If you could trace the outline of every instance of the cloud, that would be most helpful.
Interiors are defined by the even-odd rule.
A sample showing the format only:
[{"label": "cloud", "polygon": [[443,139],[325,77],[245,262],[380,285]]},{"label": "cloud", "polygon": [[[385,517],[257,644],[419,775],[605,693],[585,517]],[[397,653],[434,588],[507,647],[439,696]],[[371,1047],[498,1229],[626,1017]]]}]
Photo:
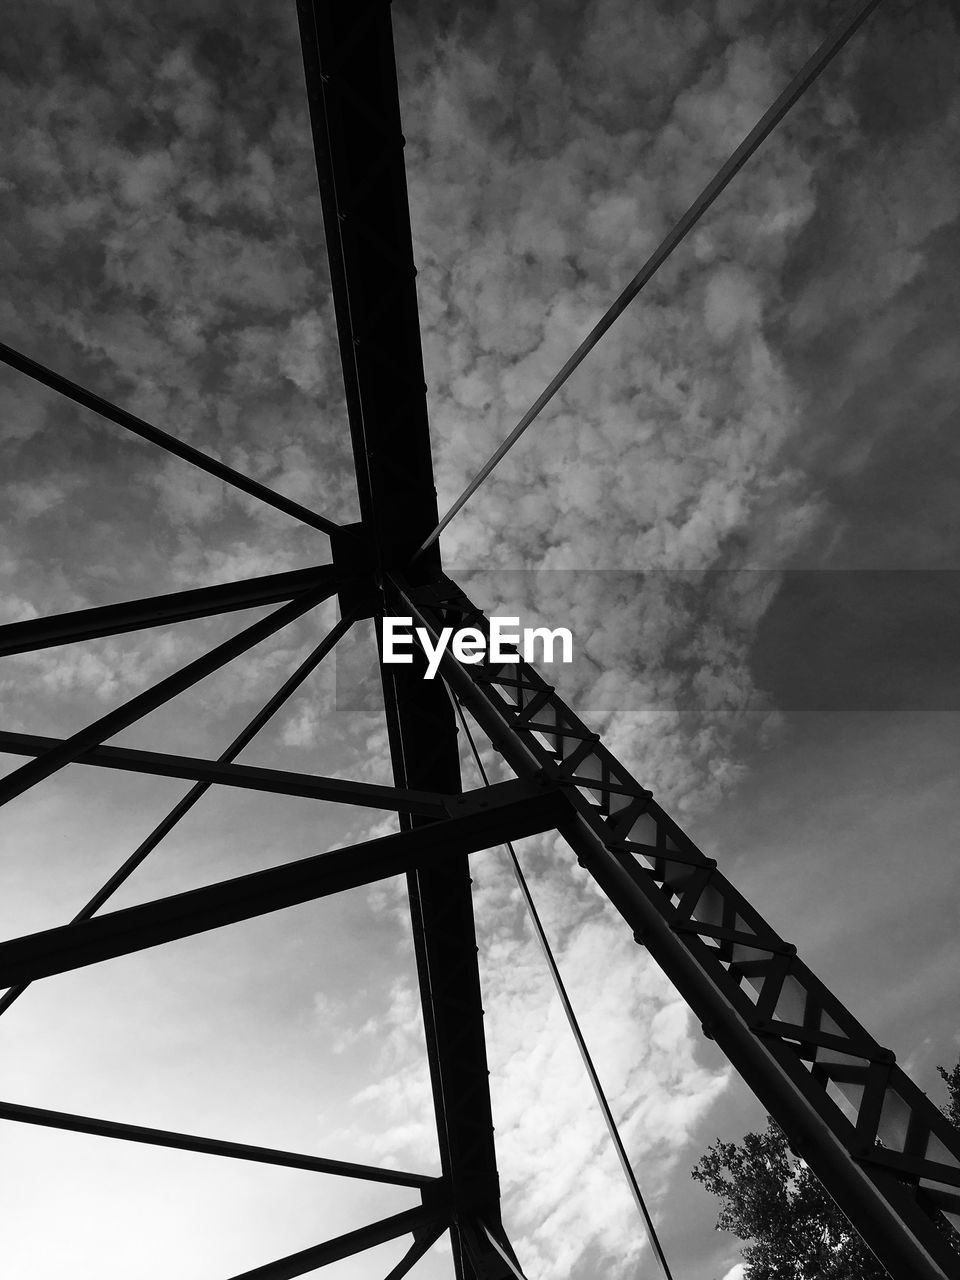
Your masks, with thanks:
[{"label": "cloud", "polygon": [[[27,21],[17,24],[17,60],[0,73],[0,96],[16,145],[7,158],[8,189],[17,191],[4,227],[11,268],[0,319],[7,338],[142,416],[334,516],[354,517],[332,311],[322,255],[316,255],[316,185],[302,99],[272,91],[299,62],[294,21],[272,14],[254,22],[264,35],[222,43],[223,12],[173,5],[160,32],[108,8],[102,15],[95,58],[80,16],[52,6],[46,52]],[[113,426],[97,424],[98,470],[80,469],[77,502],[88,501],[92,481],[131,474],[159,491],[159,507],[151,512],[155,536],[167,517],[174,531],[187,525],[215,538],[224,512],[238,513],[290,557],[317,559],[318,538],[253,500],[241,499],[179,463],[168,465]],[[18,378],[6,416],[8,434],[36,446],[29,463],[56,457],[64,414],[39,411]],[[222,78],[229,68],[262,103],[260,112],[235,111],[239,80]],[[156,56],[146,80],[138,60],[149,45]],[[211,56],[214,34],[221,54]]]},{"label": "cloud", "polygon": [[[570,45],[558,41],[530,56],[513,29],[523,20],[499,6],[481,36],[466,21],[449,32],[434,61],[405,83],[412,208],[420,254],[427,376],[431,385],[440,499],[455,496],[598,317],[698,188],[768,105],[814,31],[792,14],[760,37],[737,29],[731,10],[723,11],[730,34],[653,10],[653,38],[686,52],[640,68],[610,48],[633,28],[627,5],[594,4],[581,10]],[[807,113],[764,149],[674,263],[606,337],[443,537],[449,562],[556,569],[703,570],[780,563],[802,545],[818,517],[818,498],[786,456],[804,407],[769,333],[766,316],[791,249],[818,206],[814,160],[825,130],[834,146],[846,145],[855,127],[836,90],[820,97],[836,106],[831,123]],[[548,620],[569,626],[603,673],[575,690],[580,705],[600,710],[602,729],[617,733],[616,690],[649,688],[656,703],[675,681],[670,663],[679,651],[688,653],[686,704],[714,723],[710,754],[727,755],[726,764],[697,765],[698,781],[684,791],[714,798],[716,776],[735,777],[737,727],[758,702],[746,668],[755,603],[730,597],[712,612],[710,634],[702,635],[703,603],[668,577],[643,583],[637,600],[593,595],[581,610],[569,599]],[[522,111],[531,76],[538,102],[551,84],[551,127]],[[689,763],[689,729],[666,719],[673,757]],[[477,193],[468,204],[459,198],[465,155],[475,156]],[[480,62],[496,67],[502,92],[495,102]],[[598,124],[620,102],[617,126],[604,135]],[[535,589],[526,607],[545,614]]]},{"label": "cloud", "polygon": [[6,446],[12,441],[27,440],[42,430],[44,414],[42,406],[35,396],[30,395],[27,387],[12,381],[13,376],[5,369],[0,376],[4,381],[0,385],[0,433]]},{"label": "cloud", "polygon": [[716,269],[709,277],[704,302],[704,318],[707,330],[711,337],[722,343],[734,337],[741,328],[749,329],[756,328],[761,315],[762,301],[747,272],[734,265],[726,265]]},{"label": "cloud", "polygon": [[[524,923],[516,889],[499,852],[472,859],[498,1158],[508,1229],[526,1269],[545,1278],[568,1274],[579,1257],[592,1250],[622,1266],[633,1265],[643,1249],[643,1233],[537,946]],[[729,1075],[698,1064],[688,1009],[588,881],[578,883],[570,852],[540,840],[525,842],[524,858],[540,908],[556,943],[556,953],[627,1148],[655,1215],[694,1126],[724,1089]],[[435,1159],[436,1139],[424,1059],[418,992],[410,980],[398,980],[375,1018],[354,1026],[343,1043],[347,1047],[364,1038],[377,1056],[379,1081],[354,1095],[355,1120],[334,1136],[337,1144],[349,1145],[371,1129],[378,1156],[411,1167]],[[396,885],[375,891],[381,909],[405,914],[403,896]]]},{"label": "cloud", "polygon": [[[506,1209],[520,1256],[532,1274],[565,1276],[585,1250],[594,1250],[623,1268],[636,1262],[643,1233],[539,951],[522,919],[515,888],[500,853],[475,859],[474,869],[495,1119]],[[557,958],[626,1147],[655,1216],[691,1130],[724,1088],[728,1076],[697,1064],[689,1012],[661,973],[635,944],[628,929],[575,868],[572,856],[559,842],[529,842],[523,859],[531,867],[530,884],[556,944]]]},{"label": "cloud", "polygon": [[[777,591],[776,570],[805,554],[831,513],[815,464],[819,441],[838,436],[828,414],[918,326],[937,238],[956,215],[956,25],[945,3],[914,14],[882,9],[751,163],[654,283],[617,324],[443,538],[447,562],[464,568],[537,570],[527,581],[488,581],[494,612],[516,602],[526,621],[572,626],[580,660],[561,688],[665,805],[686,817],[707,812],[743,778],[745,754],[778,730],[778,715],[755,685],[750,644]],[[293,9],[270,4],[247,12],[175,2],[150,16],[111,3],[98,8],[95,33],[79,10],[46,3],[21,24],[0,84],[8,136],[1,257],[11,273],[0,306],[3,336],[167,429],[334,518],[355,519],[356,502]],[[565,1],[548,5],[394,5],[440,503],[457,494],[823,34],[828,7],[725,0],[694,6]],[[0,418],[9,450],[12,497],[27,517],[2,564],[11,617],[272,572],[327,559],[327,541],[24,383],[7,378]],[[501,862],[477,860],[477,905],[505,1186],[518,1242],[543,1275],[567,1273],[585,1256],[637,1258],[638,1231],[530,937]],[[629,1145],[656,1200],[670,1185],[695,1124],[726,1087],[726,1073],[699,1063],[688,1014],[560,847],[540,840],[523,853]],[[324,1004],[341,1056],[384,1031],[383,1083],[356,1094],[353,1117],[388,1160],[425,1156],[434,1139],[413,985],[398,979],[373,1015]],[[198,639],[179,632],[24,659],[7,689],[24,728],[44,728],[56,693],[99,710],[201,650]],[[198,689],[189,704],[206,731],[281,680],[314,636],[302,625]],[[276,724],[279,745],[316,763],[338,706],[329,668]],[[351,777],[389,777],[386,737],[373,706],[356,714],[335,766]],[[843,422],[847,472],[859,477],[873,450],[873,420]],[[369,896],[402,956],[403,888],[389,883]],[[392,816],[355,823],[344,840],[395,830]],[[950,346],[924,354],[930,379],[950,368]],[[23,674],[36,681],[40,697],[18,702]]]},{"label": "cloud", "polygon": [[[857,86],[871,46],[890,56],[903,36],[895,16],[890,27],[865,32],[751,163],[653,286],[632,307],[443,536],[446,557],[490,610],[572,628],[580,652],[564,692],[669,808],[686,816],[708,811],[743,777],[745,749],[768,741],[781,719],[754,685],[750,646],[778,588],[777,569],[805,553],[827,514],[821,491],[804,467],[810,396],[783,328],[812,342],[817,327],[866,314],[917,276],[917,248],[955,209],[950,180],[899,224],[894,202],[882,197],[883,212],[861,220],[881,168],[888,175],[917,139],[906,134],[882,156],[861,150],[869,131]],[[481,27],[467,15],[450,20],[441,42],[424,40],[422,14],[398,15],[411,192],[441,508],[463,488],[689,200],[755,121],[821,37],[809,14],[782,6],[756,31],[752,4],[717,4],[707,19],[649,8],[641,66],[627,5],[581,5],[565,40],[522,39],[531,12],[492,6]],[[602,1162],[603,1127],[584,1113],[584,1082],[573,1054],[565,1054],[544,971],[519,921],[516,900],[479,858],[474,873],[502,1173],[523,1260],[544,1275],[567,1273],[586,1247],[633,1259],[628,1204],[617,1198],[617,1171]],[[562,920],[558,954],[583,1004],[616,1100],[652,1098],[652,1107],[629,1115],[624,1127],[656,1192],[665,1187],[694,1124],[726,1086],[725,1076],[698,1068],[685,1011],[644,967],[617,920],[605,920],[588,890],[575,893],[558,851],[542,849],[535,888]],[[813,264],[810,245],[840,208],[838,249]],[[865,282],[847,292],[843,240],[863,235],[854,252]],[[921,189],[941,170],[934,143],[925,156]],[[489,569],[539,569],[521,578]],[[643,1045],[631,1042],[630,1027],[644,1027]]]}]

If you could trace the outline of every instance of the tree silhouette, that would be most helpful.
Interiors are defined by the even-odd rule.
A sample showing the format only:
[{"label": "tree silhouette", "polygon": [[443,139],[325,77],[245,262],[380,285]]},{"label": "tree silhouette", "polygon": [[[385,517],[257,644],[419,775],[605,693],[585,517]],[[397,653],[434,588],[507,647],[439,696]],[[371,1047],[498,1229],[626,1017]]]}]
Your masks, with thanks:
[{"label": "tree silhouette", "polygon": [[[693,1169],[691,1176],[722,1202],[716,1229],[733,1233],[746,1244],[742,1252],[746,1280],[888,1280],[888,1274],[858,1237],[810,1168],[792,1152],[786,1135],[770,1117],[763,1133],[747,1133],[740,1143],[716,1141]],[[944,1112],[960,1129],[960,1062],[949,1072],[943,1067],[936,1068],[948,1088],[949,1100]]]},{"label": "tree silhouette", "polygon": [[942,1066],[937,1066],[937,1071],[946,1084],[949,1095],[948,1105],[942,1109],[956,1127],[960,1130],[960,1060],[950,1073]]}]

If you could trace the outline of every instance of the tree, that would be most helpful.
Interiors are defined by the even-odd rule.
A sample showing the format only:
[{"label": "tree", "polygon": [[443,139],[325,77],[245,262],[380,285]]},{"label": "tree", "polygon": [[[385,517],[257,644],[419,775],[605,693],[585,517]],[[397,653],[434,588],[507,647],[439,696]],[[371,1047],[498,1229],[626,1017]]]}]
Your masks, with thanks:
[{"label": "tree", "polygon": [[960,1130],[960,1060],[949,1074],[946,1069],[941,1066],[937,1066],[937,1071],[946,1084],[949,1095],[948,1105],[942,1109],[955,1126]]},{"label": "tree", "polygon": [[[792,1153],[785,1134],[769,1116],[765,1133],[747,1133],[740,1144],[716,1141],[694,1168],[691,1175],[722,1202],[716,1229],[731,1232],[747,1244],[743,1251],[746,1280],[888,1280],[887,1273],[857,1236],[809,1167]],[[937,1068],[950,1094],[944,1112],[960,1129],[960,1061],[951,1072]]]},{"label": "tree", "polygon": [[811,1170],[791,1154],[785,1133],[768,1116],[768,1127],[764,1133],[747,1133],[740,1145],[717,1141],[696,1165],[691,1175],[722,1201],[716,1229],[731,1232],[748,1243],[744,1249],[745,1280],[889,1280],[887,1275],[848,1224]]}]

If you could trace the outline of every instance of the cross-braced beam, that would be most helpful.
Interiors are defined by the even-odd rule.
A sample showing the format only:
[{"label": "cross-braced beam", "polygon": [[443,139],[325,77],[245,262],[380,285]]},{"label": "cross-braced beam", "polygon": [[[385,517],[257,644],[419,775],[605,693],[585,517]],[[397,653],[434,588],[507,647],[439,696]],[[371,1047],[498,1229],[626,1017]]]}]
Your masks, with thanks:
[{"label": "cross-braced beam", "polygon": [[[196,784],[69,925],[0,944],[0,981],[16,983],[0,1001],[0,1012],[31,982],[399,874],[407,878],[443,1174],[440,1180],[2,1102],[0,1118],[421,1188],[424,1205],[243,1273],[234,1280],[284,1280],[409,1233],[414,1242],[386,1279],[400,1280],[449,1226],[458,1280],[523,1280],[501,1222],[468,863],[471,852],[556,827],[777,1121],[896,1280],[943,1280],[957,1274],[954,1221],[960,1221],[960,1144],[952,1127],[840,1003],[538,675],[526,663],[462,666],[447,652],[442,669],[450,685],[520,778],[462,795],[453,711],[440,682],[424,682],[424,663],[381,669],[395,786],[386,787],[235,764],[235,757],[357,617],[408,612],[435,633],[446,624],[486,627],[485,619],[441,572],[438,535],[451,518],[879,0],[858,0],[602,318],[443,521],[437,521],[389,0],[298,0],[305,70],[362,519],[358,526],[338,526],[0,343],[0,360],[108,420],[331,537],[334,565],[31,620],[0,628],[0,654],[20,653],[270,603],[284,607],[68,739],[0,733],[0,748],[35,757],[0,783],[0,804],[72,762],[193,780]],[[94,918],[94,913],[211,784],[396,809],[403,829],[397,834]],[[338,590],[345,617],[216,761],[105,746],[107,739]]]},{"label": "cross-braced beam", "polygon": [[[716,1041],[895,1280],[952,1280],[960,1265],[960,1134],[896,1064],[894,1054],[876,1041],[739,892],[527,662],[460,664],[448,650],[440,667],[445,678],[519,777],[563,787],[574,814],[558,827],[584,866],[701,1020],[706,1034]],[[397,576],[394,608],[437,637],[442,626],[475,627],[489,637],[487,619],[449,579],[413,588]]]}]

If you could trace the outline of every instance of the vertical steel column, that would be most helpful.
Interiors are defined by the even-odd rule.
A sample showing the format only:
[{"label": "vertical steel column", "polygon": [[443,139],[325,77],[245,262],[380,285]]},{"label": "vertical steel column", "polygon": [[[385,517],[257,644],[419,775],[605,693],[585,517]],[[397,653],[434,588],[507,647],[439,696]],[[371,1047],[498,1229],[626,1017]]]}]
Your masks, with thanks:
[{"label": "vertical steel column", "polygon": [[[305,68],[344,378],[357,473],[362,522],[352,530],[366,540],[368,562],[375,576],[405,564],[437,521],[395,61],[388,0],[298,0]],[[469,870],[465,856],[453,856],[443,868],[413,873],[407,878],[443,1171],[452,1201],[454,1252],[458,1278],[480,1276],[461,1239],[457,1221],[480,1217],[502,1235]],[[398,785],[456,793],[461,788],[455,720],[440,682],[424,682],[419,666],[380,666],[395,776]],[[440,571],[437,545],[417,565],[420,582]],[[512,1274],[499,1263],[481,1270],[492,1280]],[[357,555],[355,544],[342,550],[343,563]]]}]

